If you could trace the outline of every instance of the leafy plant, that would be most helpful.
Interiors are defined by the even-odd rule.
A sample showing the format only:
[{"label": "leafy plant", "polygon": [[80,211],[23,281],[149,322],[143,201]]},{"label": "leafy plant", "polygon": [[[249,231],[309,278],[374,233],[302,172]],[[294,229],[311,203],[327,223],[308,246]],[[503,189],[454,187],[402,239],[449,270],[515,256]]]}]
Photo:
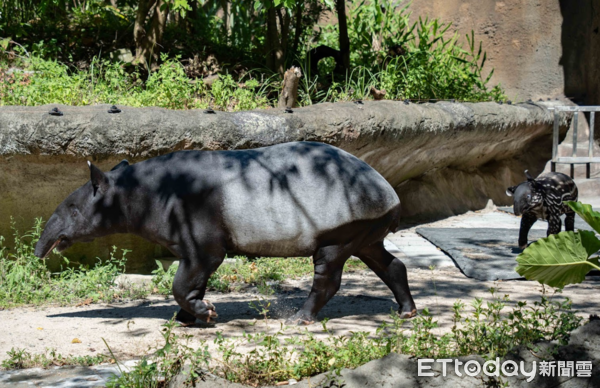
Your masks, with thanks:
[{"label": "leafy plant", "polygon": [[[417,358],[447,358],[478,354],[490,359],[503,356],[515,346],[546,340],[556,340],[563,345],[568,341],[569,333],[580,325],[581,318],[572,311],[570,301],[554,301],[544,295],[541,300],[530,306],[525,302],[518,302],[516,306],[506,312],[510,300],[506,295],[500,299],[494,295],[495,290],[491,289],[492,301],[485,303],[480,299],[473,300],[474,311],[465,313],[465,304],[459,301],[454,306],[454,324],[449,334],[437,335],[438,323],[426,309],[418,316],[409,321],[399,319],[394,311],[391,316],[393,323],[383,323],[374,334],[358,331],[340,336],[332,335],[323,320],[323,332],[327,334],[326,338],[318,338],[312,333],[305,331],[288,336],[285,327],[274,333],[245,334],[241,338],[227,339],[219,331],[214,341],[218,349],[218,355],[213,358],[218,365],[211,370],[233,382],[249,384],[254,386],[275,384],[292,378],[296,379],[330,371],[339,371],[343,368],[354,368],[393,352],[407,354]],[[246,352],[240,350],[248,347],[253,350]]]},{"label": "leafy plant", "polygon": [[402,1],[392,0],[377,0],[369,1],[363,0],[361,1],[354,1],[348,11],[349,36],[351,43],[351,59],[354,63],[362,65],[369,65],[386,55],[386,49],[394,47],[402,48],[409,40],[414,39],[413,33],[416,23],[409,27],[409,19],[410,13],[406,12],[411,2],[401,5]]},{"label": "leafy plant", "polygon": [[[502,100],[506,99],[500,86],[488,88],[488,84],[493,74],[493,69],[485,76],[483,71],[487,58],[481,43],[476,44],[473,30],[465,36],[466,46],[460,41],[458,31],[447,38],[447,34],[452,25],[436,19],[421,18],[410,26],[409,21],[408,3],[404,5],[395,0],[379,0],[375,1],[354,1],[348,11],[349,36],[352,48],[350,57],[353,71],[343,84],[368,84],[367,90],[372,86],[386,91],[385,99],[454,99],[462,101],[474,101]],[[335,48],[336,25],[321,27],[320,41],[314,45],[324,44]],[[351,86],[346,89],[352,89],[365,96],[364,87],[357,88]],[[335,81],[328,81],[333,90],[337,85]],[[336,101],[325,97],[323,100]]]},{"label": "leafy plant", "polygon": [[[516,271],[522,276],[529,280],[536,280],[541,283],[554,287],[561,288],[569,284],[574,284],[582,282],[589,271],[593,269],[600,270],[599,257],[594,255],[600,250],[600,241],[593,232],[581,230],[577,232],[566,231],[540,239],[529,246],[517,257],[517,264]],[[600,213],[593,211],[592,206],[570,201],[566,203],[598,233],[600,233]]]},{"label": "leafy plant", "polygon": [[4,360],[1,365],[3,369],[25,369],[37,367],[46,368],[53,366],[78,365],[83,366],[90,366],[105,363],[115,362],[110,356],[104,354],[100,354],[93,356],[88,355],[82,356],[75,356],[69,355],[67,356],[57,353],[55,349],[48,349],[45,353],[37,354],[33,354],[22,348],[12,348],[7,354],[8,358]]},{"label": "leafy plant", "polygon": [[57,103],[75,106],[103,103],[125,105],[134,107],[155,106],[173,109],[207,108],[210,104],[216,109],[235,111],[269,107],[270,101],[267,95],[273,86],[270,79],[260,82],[249,74],[244,78],[236,81],[229,75],[219,77],[213,84],[212,89],[207,88],[202,81],[193,80],[187,77],[183,66],[178,58],[170,59],[163,54],[163,64],[144,81],[138,71],[128,72],[123,64],[115,63],[105,60],[94,59],[87,70],[73,70],[58,62],[45,60],[36,56],[23,60],[24,70],[8,73],[0,62],[0,90],[0,105],[18,105],[35,106],[50,103]]},{"label": "leafy plant", "polygon": [[[121,371],[121,375],[110,380],[106,387],[111,388],[163,388],[176,376],[180,373],[187,375],[184,384],[193,383],[200,376],[201,368],[207,366],[210,356],[206,346],[201,346],[195,349],[191,348],[188,343],[192,336],[188,335],[178,336],[174,330],[178,325],[174,317],[163,325],[162,334],[165,344],[156,350],[153,355],[144,357],[133,367],[128,370],[122,367],[107,342],[103,339],[113,359],[117,360],[117,365]],[[185,365],[189,367],[184,371]]]},{"label": "leafy plant", "polygon": [[218,78],[213,84],[211,90],[211,96],[213,100],[214,106],[222,110],[228,111],[251,110],[262,107],[268,106],[269,101],[267,97],[267,91],[270,86],[268,82],[261,85],[258,80],[251,78],[244,82],[241,80],[237,83],[230,74]]},{"label": "leafy plant", "polygon": [[[37,258],[34,254],[35,245],[39,238],[43,221],[38,218],[33,230],[22,236],[13,226],[14,234],[14,249],[10,252],[3,244],[5,238],[0,236],[0,307],[14,307],[22,305],[37,305],[51,303],[68,304],[84,300],[89,303],[101,300],[106,302],[124,298],[139,298],[148,294],[147,290],[134,287],[127,288],[117,286],[115,282],[116,278],[125,271],[125,267],[127,250],[123,250],[120,259],[116,255],[118,249],[114,246],[109,258],[104,262],[100,261],[92,268],[82,265],[76,267],[70,266],[59,273],[52,274],[46,266],[44,261]],[[62,257],[63,262],[67,265],[73,265],[66,258]]]},{"label": "leafy plant", "polygon": [[[502,297],[496,297],[485,305],[481,299],[477,298],[472,302],[473,312],[464,317],[462,311],[465,305],[461,302],[456,302],[453,307],[454,312],[453,341],[456,345],[456,355],[479,354],[489,359],[504,355],[515,346],[547,340],[556,340],[562,345],[567,344],[571,331],[580,326],[581,318],[572,312],[572,305],[569,299],[562,301],[554,301],[545,295],[531,306],[520,300],[507,314],[502,312],[511,302],[507,294]],[[496,290],[492,288],[490,292],[494,295]]]}]

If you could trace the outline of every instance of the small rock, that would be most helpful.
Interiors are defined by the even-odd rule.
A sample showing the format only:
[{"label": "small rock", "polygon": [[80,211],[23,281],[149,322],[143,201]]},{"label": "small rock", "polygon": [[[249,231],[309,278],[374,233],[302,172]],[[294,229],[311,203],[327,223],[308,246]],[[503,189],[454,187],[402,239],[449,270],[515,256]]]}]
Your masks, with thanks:
[{"label": "small rock", "polygon": [[494,204],[492,200],[493,199],[489,199],[485,207],[485,208],[480,211],[482,213],[487,213],[494,212],[497,208]]},{"label": "small rock", "polygon": [[129,63],[133,62],[134,58],[134,57],[130,49],[124,48],[116,50],[109,54],[112,60],[118,60],[122,62]]}]

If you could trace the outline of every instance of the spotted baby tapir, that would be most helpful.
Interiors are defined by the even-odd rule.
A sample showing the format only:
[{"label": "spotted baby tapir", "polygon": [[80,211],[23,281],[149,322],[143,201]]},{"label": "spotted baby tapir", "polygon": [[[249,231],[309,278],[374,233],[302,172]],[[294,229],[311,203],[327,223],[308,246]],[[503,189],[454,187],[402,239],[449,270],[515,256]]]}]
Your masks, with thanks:
[{"label": "spotted baby tapir", "polygon": [[506,191],[506,195],[514,197],[514,215],[522,215],[518,245],[523,250],[527,245],[529,232],[533,224],[539,219],[548,221],[547,235],[560,233],[562,224],[560,216],[566,213],[565,224],[565,230],[574,231],[575,212],[563,202],[566,201],[578,201],[578,190],[574,181],[567,175],[554,172],[542,174],[536,180],[525,170],[527,181],[515,186],[509,187]]}]

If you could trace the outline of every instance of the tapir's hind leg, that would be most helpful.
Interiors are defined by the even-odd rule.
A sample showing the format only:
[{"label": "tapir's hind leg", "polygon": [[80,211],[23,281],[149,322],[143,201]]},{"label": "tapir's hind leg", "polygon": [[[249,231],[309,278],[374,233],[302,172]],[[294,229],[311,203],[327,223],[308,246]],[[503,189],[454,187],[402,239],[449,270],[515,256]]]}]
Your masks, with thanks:
[{"label": "tapir's hind leg", "polygon": [[344,247],[340,245],[336,245],[319,248],[313,256],[314,266],[314,276],[313,285],[307,300],[301,309],[293,316],[287,320],[287,324],[312,324],[316,319],[316,315],[329,300],[333,297],[340,287],[343,268],[350,255]]},{"label": "tapir's hind leg", "polygon": [[405,265],[397,258],[387,251],[384,247],[383,241],[380,241],[361,249],[360,251],[354,254],[362,260],[369,268],[375,272],[392,291],[400,307],[399,314],[401,318],[411,318],[417,314],[416,306],[410,292],[407,277],[407,271]]},{"label": "tapir's hind leg", "polygon": [[178,313],[176,319],[185,324],[193,324],[196,318],[204,322],[211,323],[212,319],[217,317],[214,305],[207,301],[203,300],[208,280],[211,275],[219,266],[223,262],[224,256],[222,257],[211,257],[193,261],[186,259],[181,260],[173,282],[173,294],[175,299],[182,309]]}]

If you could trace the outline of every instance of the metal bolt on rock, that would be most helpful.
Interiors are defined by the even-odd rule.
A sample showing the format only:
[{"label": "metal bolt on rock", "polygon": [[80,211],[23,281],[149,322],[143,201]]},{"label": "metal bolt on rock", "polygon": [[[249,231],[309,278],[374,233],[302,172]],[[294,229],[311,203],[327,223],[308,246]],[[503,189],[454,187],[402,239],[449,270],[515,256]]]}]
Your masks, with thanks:
[{"label": "metal bolt on rock", "polygon": [[63,112],[62,112],[56,107],[54,108],[52,108],[49,112],[50,115],[57,116],[63,116]]},{"label": "metal bolt on rock", "polygon": [[114,104],[113,106],[111,106],[109,110],[107,112],[111,114],[121,113],[121,109],[117,108]]}]

